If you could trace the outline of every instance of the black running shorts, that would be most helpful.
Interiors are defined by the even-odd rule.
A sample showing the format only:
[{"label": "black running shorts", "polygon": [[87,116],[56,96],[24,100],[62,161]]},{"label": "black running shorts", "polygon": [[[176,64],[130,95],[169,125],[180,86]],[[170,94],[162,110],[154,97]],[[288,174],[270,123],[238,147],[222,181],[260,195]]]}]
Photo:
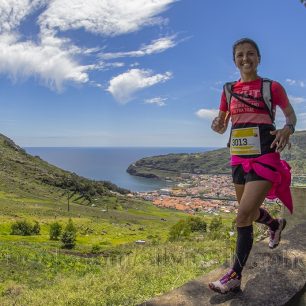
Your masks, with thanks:
[{"label": "black running shorts", "polygon": [[[257,173],[253,170],[247,173],[244,170],[242,165],[238,165],[236,166],[232,166],[232,173],[233,183],[235,184],[239,184],[243,185],[247,183],[247,182],[263,180],[268,180],[256,174]],[[272,167],[267,165],[262,165],[270,169],[275,171],[276,170]]]}]

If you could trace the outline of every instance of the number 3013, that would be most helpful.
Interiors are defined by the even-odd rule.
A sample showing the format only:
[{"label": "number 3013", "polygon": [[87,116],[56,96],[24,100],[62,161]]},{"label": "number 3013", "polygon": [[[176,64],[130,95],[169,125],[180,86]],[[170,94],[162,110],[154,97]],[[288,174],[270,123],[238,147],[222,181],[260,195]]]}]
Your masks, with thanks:
[{"label": "number 3013", "polygon": [[239,138],[237,139],[232,139],[232,146],[240,146],[247,145],[247,139],[245,138]]}]

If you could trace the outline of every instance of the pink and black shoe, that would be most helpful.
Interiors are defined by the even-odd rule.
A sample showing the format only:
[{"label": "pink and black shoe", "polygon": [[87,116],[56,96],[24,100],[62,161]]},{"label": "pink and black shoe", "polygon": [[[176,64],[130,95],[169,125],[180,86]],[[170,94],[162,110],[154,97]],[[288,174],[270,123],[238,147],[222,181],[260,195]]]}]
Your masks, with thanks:
[{"label": "pink and black shoe", "polygon": [[270,230],[269,245],[269,246],[271,249],[275,248],[279,245],[281,238],[281,234],[284,229],[286,225],[286,219],[278,219],[279,225],[278,229],[274,231]]},{"label": "pink and black shoe", "polygon": [[231,292],[238,292],[240,291],[241,281],[241,276],[237,276],[239,275],[233,270],[231,270],[225,274],[221,279],[214,282],[209,283],[209,288],[214,291],[219,293],[224,294]]}]

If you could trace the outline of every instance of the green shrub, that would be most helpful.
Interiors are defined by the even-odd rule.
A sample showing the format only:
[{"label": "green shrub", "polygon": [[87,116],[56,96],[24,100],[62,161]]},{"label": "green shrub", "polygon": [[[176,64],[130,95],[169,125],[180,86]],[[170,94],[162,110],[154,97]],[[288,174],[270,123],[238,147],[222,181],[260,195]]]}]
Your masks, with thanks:
[{"label": "green shrub", "polygon": [[189,217],[187,220],[187,221],[190,225],[191,231],[194,232],[206,232],[207,228],[207,224],[201,217],[195,216],[197,217]]},{"label": "green shrub", "polygon": [[180,239],[189,237],[191,233],[191,230],[190,223],[189,223],[184,220],[180,220],[170,228],[169,236],[169,240],[171,241],[175,241]]},{"label": "green shrub", "polygon": [[11,235],[20,235],[24,236],[37,235],[40,233],[40,226],[38,222],[36,220],[34,226],[29,222],[26,220],[20,220],[22,221],[17,221],[11,225]]},{"label": "green shrub", "polygon": [[152,245],[158,245],[160,243],[161,239],[161,238],[160,236],[156,234],[157,235],[149,235],[148,234],[147,239],[149,239]]},{"label": "green shrub", "polygon": [[123,211],[123,208],[121,204],[116,204],[114,207],[115,210]]},{"label": "green shrub", "polygon": [[91,253],[95,254],[99,254],[100,253],[102,248],[101,247],[100,245],[96,244],[95,244],[92,246]]},{"label": "green shrub", "polygon": [[169,240],[172,241],[176,241],[182,239],[187,238],[194,232],[201,232],[203,233],[207,231],[207,223],[200,217],[197,216],[193,217],[189,217],[185,220],[181,220],[179,221],[170,228],[169,236]]},{"label": "green shrub", "polygon": [[217,231],[221,229],[222,227],[222,220],[221,216],[215,216],[211,221],[209,229],[211,230],[209,231]]},{"label": "green shrub", "polygon": [[40,233],[40,229],[41,231],[40,225],[38,221],[34,221],[34,225],[32,229],[32,234],[37,235],[41,234]]},{"label": "green shrub", "polygon": [[55,222],[50,225],[49,236],[51,241],[52,240],[58,240],[60,236],[62,231],[62,226],[57,222]]},{"label": "green shrub", "polygon": [[63,248],[71,249],[75,247],[76,241],[76,232],[77,232],[76,228],[73,223],[71,219],[70,218],[62,235],[61,240],[63,244]]},{"label": "green shrub", "polygon": [[[210,240],[219,240],[228,241],[232,238],[229,233],[230,232],[230,228],[222,228],[220,229],[211,231],[207,234],[207,238]],[[235,236],[233,239],[236,240]]]}]

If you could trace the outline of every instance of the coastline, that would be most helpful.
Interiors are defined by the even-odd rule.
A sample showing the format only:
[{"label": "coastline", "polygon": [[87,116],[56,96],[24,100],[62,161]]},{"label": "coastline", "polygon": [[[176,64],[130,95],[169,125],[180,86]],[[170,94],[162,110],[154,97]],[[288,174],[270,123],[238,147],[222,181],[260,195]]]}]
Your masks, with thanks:
[{"label": "coastline", "polygon": [[84,147],[80,148],[70,147],[25,147],[27,152],[34,156],[38,156],[49,163],[64,169],[75,173],[83,177],[99,181],[110,181],[118,186],[129,190],[133,192],[142,191],[150,191],[162,188],[166,188],[173,183],[168,180],[162,180],[158,178],[150,178],[131,175],[126,171],[130,164],[134,163],[140,159],[148,157],[180,153],[204,152],[213,148],[186,147],[188,148],[170,147],[135,147],[131,148],[121,147],[102,147],[88,148]]}]

